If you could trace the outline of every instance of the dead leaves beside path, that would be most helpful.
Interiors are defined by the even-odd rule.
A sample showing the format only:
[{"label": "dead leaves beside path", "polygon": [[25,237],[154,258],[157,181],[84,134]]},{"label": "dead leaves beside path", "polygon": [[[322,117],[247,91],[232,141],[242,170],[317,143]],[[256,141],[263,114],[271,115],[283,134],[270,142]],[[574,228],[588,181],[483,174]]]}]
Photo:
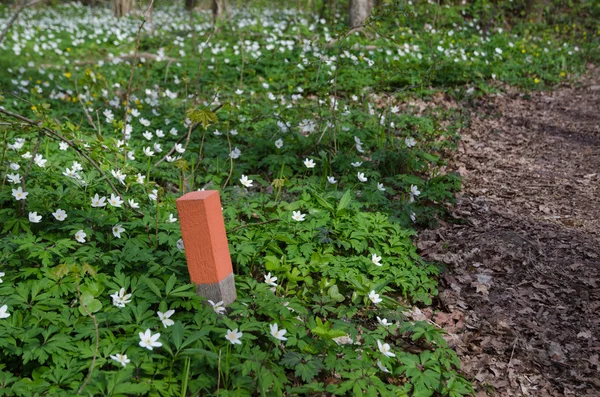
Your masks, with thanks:
[{"label": "dead leaves beside path", "polygon": [[600,69],[591,67],[587,76],[577,85],[561,87],[552,93],[535,93],[529,98],[514,92],[486,99],[474,106],[472,123],[463,136],[459,153],[454,162],[455,169],[464,177],[464,188],[450,218],[442,221],[437,229],[422,231],[418,245],[421,252],[427,259],[449,265],[441,281],[439,311],[430,313],[429,318],[447,330],[449,342],[459,354],[464,372],[475,381],[479,396],[600,396],[600,206],[598,200],[600,160],[600,89]]}]

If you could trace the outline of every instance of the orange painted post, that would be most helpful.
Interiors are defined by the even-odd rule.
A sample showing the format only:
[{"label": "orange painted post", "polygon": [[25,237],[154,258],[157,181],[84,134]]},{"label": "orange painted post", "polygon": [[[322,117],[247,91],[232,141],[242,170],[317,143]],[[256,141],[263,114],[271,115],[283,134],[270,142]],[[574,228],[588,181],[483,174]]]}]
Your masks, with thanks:
[{"label": "orange painted post", "polygon": [[237,298],[231,259],[226,234],[219,193],[219,191],[199,191],[187,193],[176,201],[186,258],[191,281],[198,286],[196,290],[199,295],[215,302],[223,301],[224,305],[232,303]]}]

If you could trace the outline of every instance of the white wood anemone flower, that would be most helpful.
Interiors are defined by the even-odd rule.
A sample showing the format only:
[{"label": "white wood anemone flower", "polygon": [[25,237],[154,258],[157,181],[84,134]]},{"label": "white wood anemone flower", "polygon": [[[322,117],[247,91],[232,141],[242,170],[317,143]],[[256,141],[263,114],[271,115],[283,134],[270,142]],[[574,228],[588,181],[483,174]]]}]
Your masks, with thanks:
[{"label": "white wood anemone flower", "polygon": [[243,335],[243,333],[238,331],[237,327],[236,329],[232,330],[228,330],[225,336],[225,338],[233,344],[242,344],[241,339]]},{"label": "white wood anemone flower", "polygon": [[115,354],[117,355],[110,355],[110,358],[115,361],[122,365],[124,367],[126,367],[127,364],[131,362],[131,361],[132,360],[128,359],[127,355],[119,354]]},{"label": "white wood anemone flower", "polygon": [[293,211],[292,219],[296,221],[300,222],[305,220],[306,214],[302,214],[301,211]]},{"label": "white wood anemone flower", "polygon": [[380,342],[382,341],[377,340],[378,347],[381,353],[389,357],[395,357],[395,354],[391,352],[391,348],[389,344],[385,343]]},{"label": "white wood anemone flower", "polygon": [[0,319],[8,318],[10,315],[10,313],[8,311],[8,307],[6,304],[1,307],[0,308]]},{"label": "white wood anemone flower", "polygon": [[279,329],[277,323],[275,323],[269,325],[271,335],[275,338],[282,341],[286,341],[288,339],[287,338],[283,336],[287,333],[287,330],[283,329]]},{"label": "white wood anemone flower", "polygon": [[139,346],[140,346],[149,350],[153,350],[154,347],[161,347],[162,343],[157,341],[160,337],[161,333],[152,334],[149,328],[144,333],[140,332],[139,335],[140,339]]},{"label": "white wood anemone flower", "polygon": [[158,311],[157,314],[163,325],[166,328],[170,326],[174,325],[174,321],[169,318],[176,312],[173,310],[169,310],[164,313]]}]

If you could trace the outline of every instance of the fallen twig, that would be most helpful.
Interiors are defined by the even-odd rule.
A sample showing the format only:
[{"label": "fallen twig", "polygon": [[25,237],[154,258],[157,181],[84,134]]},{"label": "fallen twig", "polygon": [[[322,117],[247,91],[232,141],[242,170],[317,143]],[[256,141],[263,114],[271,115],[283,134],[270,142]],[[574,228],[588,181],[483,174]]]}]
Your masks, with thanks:
[{"label": "fallen twig", "polygon": [[508,375],[508,373],[512,364],[512,361],[515,349],[518,339],[518,337],[515,337],[514,344],[513,342],[512,350],[509,361],[507,367],[506,371],[506,375]]}]

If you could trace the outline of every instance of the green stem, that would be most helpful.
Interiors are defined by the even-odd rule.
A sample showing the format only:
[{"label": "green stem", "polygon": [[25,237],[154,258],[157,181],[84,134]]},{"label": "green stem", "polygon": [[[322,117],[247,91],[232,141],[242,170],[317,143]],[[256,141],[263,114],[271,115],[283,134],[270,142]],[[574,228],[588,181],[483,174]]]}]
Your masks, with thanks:
[{"label": "green stem", "polygon": [[191,367],[191,360],[188,356],[185,361],[183,375],[181,390],[181,397],[185,397],[187,394],[188,383],[189,375]]}]

